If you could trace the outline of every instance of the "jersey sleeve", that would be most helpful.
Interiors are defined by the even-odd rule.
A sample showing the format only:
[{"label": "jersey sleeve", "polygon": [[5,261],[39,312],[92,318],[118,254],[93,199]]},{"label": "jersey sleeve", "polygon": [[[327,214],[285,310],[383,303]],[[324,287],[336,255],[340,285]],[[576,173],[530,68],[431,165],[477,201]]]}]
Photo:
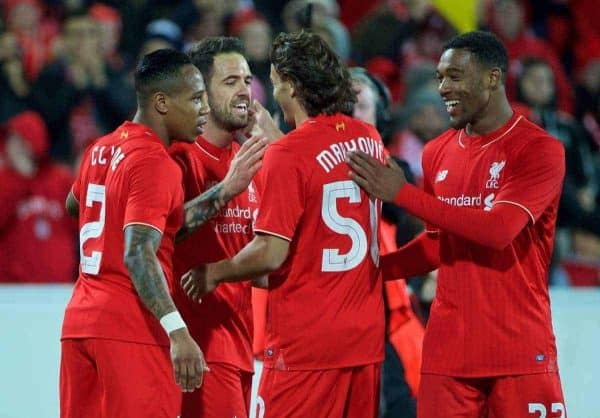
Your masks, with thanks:
[{"label": "jersey sleeve", "polygon": [[560,142],[548,136],[543,136],[529,143],[519,153],[505,183],[502,187],[494,201],[494,205],[501,203],[512,204],[518,206],[526,212],[533,222],[537,221],[544,211],[561,191],[565,173],[565,163],[564,148]]},{"label": "jersey sleeve", "polygon": [[207,188],[207,174],[205,168],[200,160],[194,158],[193,154],[181,144],[176,143],[169,150],[169,154],[179,167],[182,173],[182,185],[184,189],[184,199],[186,202],[194,198],[205,191]]},{"label": "jersey sleeve", "polygon": [[258,181],[260,188],[261,202],[254,229],[255,232],[274,235],[291,241],[304,209],[305,195],[304,176],[296,157],[288,150],[279,144],[271,144],[265,154]]},{"label": "jersey sleeve", "polygon": [[153,227],[163,233],[169,213],[178,205],[177,199],[181,197],[181,173],[177,166],[165,156],[148,156],[143,159],[137,160],[128,167],[129,177],[127,200],[124,219],[124,227],[133,224],[141,224]]}]

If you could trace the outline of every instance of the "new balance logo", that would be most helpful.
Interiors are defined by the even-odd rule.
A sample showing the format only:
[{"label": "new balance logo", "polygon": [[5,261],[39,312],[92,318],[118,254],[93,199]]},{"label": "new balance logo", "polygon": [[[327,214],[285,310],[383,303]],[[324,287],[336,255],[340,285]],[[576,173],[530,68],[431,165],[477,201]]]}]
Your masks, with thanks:
[{"label": "new balance logo", "polygon": [[490,178],[486,182],[486,189],[499,189],[499,180],[500,174],[505,165],[505,161],[504,160],[500,162],[493,162],[489,170]]},{"label": "new balance logo", "polygon": [[435,181],[436,183],[441,182],[445,180],[448,174],[448,170],[447,169],[445,170],[441,170],[437,173]]}]

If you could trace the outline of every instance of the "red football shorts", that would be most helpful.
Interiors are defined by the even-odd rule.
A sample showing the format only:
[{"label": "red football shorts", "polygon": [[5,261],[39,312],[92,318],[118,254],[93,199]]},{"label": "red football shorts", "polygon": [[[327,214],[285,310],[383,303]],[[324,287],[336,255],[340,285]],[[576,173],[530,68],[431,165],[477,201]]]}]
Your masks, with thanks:
[{"label": "red football shorts", "polygon": [[417,417],[423,418],[567,418],[560,378],[557,372],[548,373],[487,378],[463,378],[426,374],[422,374],[417,401]]},{"label": "red football shorts", "polygon": [[258,394],[256,411],[252,411],[253,418],[373,418],[377,418],[379,405],[380,372],[381,362],[369,365],[347,368],[305,371],[284,371],[265,368],[262,373]]},{"label": "red football shorts", "polygon": [[252,380],[253,373],[240,370],[236,367],[220,363],[209,363],[210,372],[205,372],[202,387],[191,393],[184,393],[183,398],[181,418],[248,418],[249,414]]},{"label": "red football shorts", "polygon": [[178,418],[181,405],[181,389],[176,385],[168,347],[149,345],[102,339],[65,339],[61,343],[60,390],[60,418]]}]

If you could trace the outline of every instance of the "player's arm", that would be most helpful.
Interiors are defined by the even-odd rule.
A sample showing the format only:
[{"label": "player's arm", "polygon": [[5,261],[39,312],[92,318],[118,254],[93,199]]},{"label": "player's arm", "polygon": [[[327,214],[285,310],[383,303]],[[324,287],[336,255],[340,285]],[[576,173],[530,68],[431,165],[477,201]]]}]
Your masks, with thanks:
[{"label": "player's arm", "polygon": [[393,252],[381,256],[380,263],[382,274],[384,280],[392,280],[422,275],[430,272],[438,268],[440,264],[439,249],[439,234],[436,232],[423,232],[412,240],[397,250]]},{"label": "player's arm", "polygon": [[72,216],[73,218],[77,219],[79,215],[79,204],[72,191],[70,191],[67,196],[65,203],[65,207],[68,214]]},{"label": "player's arm", "polygon": [[191,270],[180,279],[183,288],[191,299],[198,301],[205,294],[214,290],[220,284],[226,282],[235,282],[253,279],[267,274],[279,268],[287,257],[289,249],[289,241],[277,236],[265,234],[259,234],[238,253],[232,258],[209,264]]},{"label": "player's arm", "polygon": [[350,153],[348,163],[352,169],[351,178],[371,195],[384,201],[393,202],[405,209],[410,213],[443,230],[492,249],[501,250],[508,246],[531,220],[526,211],[516,205],[504,204],[494,205],[491,211],[483,211],[479,209],[452,206],[444,202],[408,183],[402,170],[392,159],[388,158],[388,166],[383,165],[363,152],[359,151]]},{"label": "player's arm", "polygon": [[182,227],[177,233],[176,240],[178,242],[190,235],[203,225],[211,218],[230,200],[243,191],[247,189],[252,179],[262,164],[262,160],[268,141],[264,138],[254,136],[244,143],[232,161],[231,165],[225,178],[219,183],[195,198],[185,203],[184,208],[184,221]]},{"label": "player's arm", "polygon": [[169,293],[164,274],[156,254],[163,235],[155,228],[139,224],[132,224],[125,227],[124,234],[125,238],[124,261],[138,295],[144,304],[161,323],[167,332],[171,341],[171,351],[176,381],[185,392],[190,392],[202,385],[202,372],[207,369],[202,354],[197,346],[193,341]]}]

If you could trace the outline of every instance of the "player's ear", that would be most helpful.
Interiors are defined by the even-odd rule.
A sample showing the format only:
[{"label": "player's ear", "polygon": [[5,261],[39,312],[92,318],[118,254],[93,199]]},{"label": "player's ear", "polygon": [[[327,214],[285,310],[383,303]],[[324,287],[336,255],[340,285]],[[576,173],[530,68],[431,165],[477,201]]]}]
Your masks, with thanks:
[{"label": "player's ear", "polygon": [[153,105],[155,110],[162,115],[166,114],[168,110],[168,99],[165,93],[161,92],[158,92],[153,95]]},{"label": "player's ear", "polygon": [[286,82],[289,84],[290,96],[291,97],[293,98],[296,97],[296,91],[294,86],[292,82],[288,81]]},{"label": "player's ear", "polygon": [[502,82],[502,73],[501,69],[496,67],[496,68],[491,69],[488,76],[489,78],[489,85],[492,90],[494,90],[501,86]]}]

